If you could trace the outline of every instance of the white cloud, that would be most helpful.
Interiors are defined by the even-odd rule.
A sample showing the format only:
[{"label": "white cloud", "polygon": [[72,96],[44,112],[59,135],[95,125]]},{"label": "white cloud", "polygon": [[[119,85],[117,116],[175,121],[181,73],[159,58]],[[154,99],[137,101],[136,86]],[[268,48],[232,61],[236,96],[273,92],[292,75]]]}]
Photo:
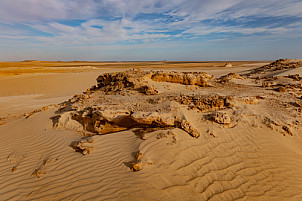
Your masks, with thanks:
[{"label": "white cloud", "polygon": [[[290,23],[287,25],[278,25],[274,26],[266,24],[250,27],[248,24],[250,19],[265,17],[278,18],[283,17],[302,18],[302,2],[299,0],[256,0],[252,1],[240,0],[150,0],[146,1],[142,0],[0,0],[0,33],[0,37],[14,39],[34,40],[40,42],[44,42],[50,45],[55,44],[68,44],[72,45],[81,44],[89,44],[112,43],[122,41],[150,41],[163,39],[184,38],[189,38],[193,39],[197,37],[215,33],[237,33],[245,35],[261,33],[276,35],[285,34],[289,34],[301,28],[301,23]],[[71,20],[81,20],[81,23],[73,24],[67,23]],[[233,25],[224,23],[229,21],[237,22]],[[3,31],[7,29],[12,31]]]}]

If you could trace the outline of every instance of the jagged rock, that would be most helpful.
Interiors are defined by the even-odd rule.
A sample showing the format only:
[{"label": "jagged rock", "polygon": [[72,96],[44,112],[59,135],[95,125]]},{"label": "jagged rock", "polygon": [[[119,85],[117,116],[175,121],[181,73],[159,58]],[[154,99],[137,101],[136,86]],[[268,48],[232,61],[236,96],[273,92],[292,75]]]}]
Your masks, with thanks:
[{"label": "jagged rock", "polygon": [[230,118],[226,113],[220,112],[216,112],[213,117],[214,122],[221,124],[223,124],[227,125],[231,123],[231,119]]},{"label": "jagged rock", "polygon": [[101,75],[97,78],[98,85],[98,88],[102,88],[105,92],[116,91],[118,91],[127,88],[138,88],[139,84],[142,80],[144,75],[144,72],[140,70],[132,70],[128,71],[115,73],[108,73]]},{"label": "jagged rock", "polygon": [[188,133],[193,137],[198,138],[200,135],[198,131],[192,126],[190,122],[186,120],[182,120],[181,124],[180,125],[181,128]]}]

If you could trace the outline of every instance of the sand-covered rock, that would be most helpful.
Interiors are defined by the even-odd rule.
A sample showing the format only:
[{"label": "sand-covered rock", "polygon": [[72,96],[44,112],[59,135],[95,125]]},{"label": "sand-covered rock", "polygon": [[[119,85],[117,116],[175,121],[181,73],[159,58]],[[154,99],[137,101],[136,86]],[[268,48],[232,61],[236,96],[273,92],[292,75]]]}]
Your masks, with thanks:
[{"label": "sand-covered rock", "polygon": [[135,171],[134,172],[142,170],[144,167],[152,165],[152,162],[151,162],[144,157],[143,153],[139,152],[138,152],[135,157],[135,161],[133,163],[132,161],[131,168],[130,167],[131,171]]},{"label": "sand-covered rock", "polygon": [[83,125],[74,119],[73,118],[74,112],[66,112],[59,115],[52,117],[52,119],[54,127],[60,129],[60,128],[64,128],[70,130],[83,131]]},{"label": "sand-covered rock", "polygon": [[233,79],[245,79],[243,78],[239,75],[236,73],[232,72],[224,76],[222,76],[219,78],[219,82],[224,83],[228,82]]},{"label": "sand-covered rock", "polygon": [[174,115],[170,113],[161,113],[161,114],[157,112],[136,112],[132,114],[131,117],[134,121],[141,125],[151,125],[163,127],[174,126],[176,117]]}]

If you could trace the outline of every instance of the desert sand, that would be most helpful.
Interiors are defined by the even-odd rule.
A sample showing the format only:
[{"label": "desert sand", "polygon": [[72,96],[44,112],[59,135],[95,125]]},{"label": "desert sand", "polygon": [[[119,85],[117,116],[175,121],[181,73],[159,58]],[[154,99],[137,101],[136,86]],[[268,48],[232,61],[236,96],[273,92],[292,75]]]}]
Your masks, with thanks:
[{"label": "desert sand", "polygon": [[218,200],[302,200],[302,60],[278,60],[274,62],[261,61],[223,62],[45,62],[35,61],[13,62],[0,62],[0,134],[2,142],[2,149],[0,155],[0,200]]}]

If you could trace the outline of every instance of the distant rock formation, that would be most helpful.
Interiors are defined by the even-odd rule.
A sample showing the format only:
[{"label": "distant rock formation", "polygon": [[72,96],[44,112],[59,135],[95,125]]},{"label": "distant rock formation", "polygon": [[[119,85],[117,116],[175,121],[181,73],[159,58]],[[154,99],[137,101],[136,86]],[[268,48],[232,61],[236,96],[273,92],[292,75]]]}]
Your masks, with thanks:
[{"label": "distant rock formation", "polygon": [[232,64],[230,63],[225,63],[224,67],[232,67]]}]

